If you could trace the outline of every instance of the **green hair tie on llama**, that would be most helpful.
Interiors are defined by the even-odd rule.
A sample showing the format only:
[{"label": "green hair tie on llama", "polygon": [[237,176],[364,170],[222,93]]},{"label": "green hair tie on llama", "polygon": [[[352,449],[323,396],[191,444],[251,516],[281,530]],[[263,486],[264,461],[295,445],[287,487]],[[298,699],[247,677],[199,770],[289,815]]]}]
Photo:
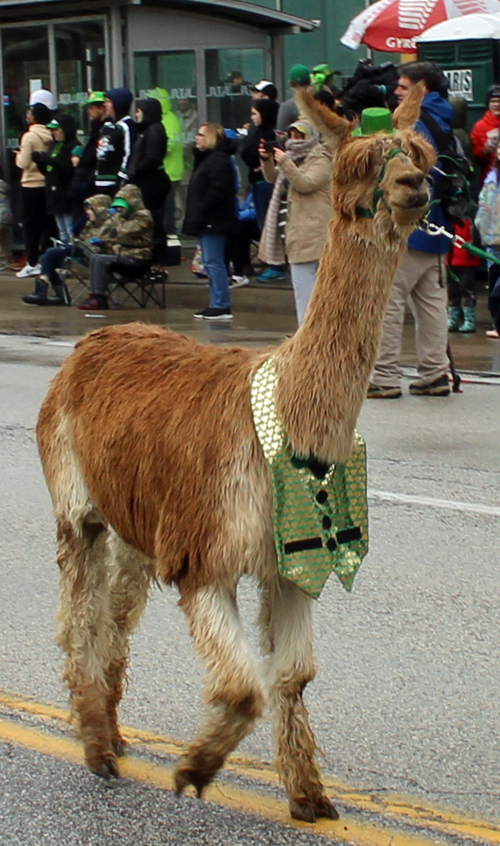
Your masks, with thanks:
[{"label": "green hair tie on llama", "polygon": [[270,470],[273,499],[273,517],[275,545],[280,575],[298,586],[313,598],[318,598],[331,572],[335,572],[345,588],[350,591],[357,572],[368,549],[368,516],[366,486],[366,453],[363,438],[355,431],[353,451],[345,465],[325,466],[313,458],[298,457],[291,452],[285,430],[277,415],[274,396],[277,377],[273,357],[269,357],[254,375],[251,388],[251,401],[255,428]]}]

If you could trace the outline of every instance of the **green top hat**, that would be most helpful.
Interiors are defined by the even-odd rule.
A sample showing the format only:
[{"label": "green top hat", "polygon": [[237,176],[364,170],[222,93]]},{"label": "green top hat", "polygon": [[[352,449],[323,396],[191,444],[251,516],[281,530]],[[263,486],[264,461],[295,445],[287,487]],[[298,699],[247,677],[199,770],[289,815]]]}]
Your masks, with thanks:
[{"label": "green top hat", "polygon": [[364,137],[369,136],[381,131],[392,135],[396,133],[396,129],[393,127],[392,118],[392,114],[390,110],[386,108],[376,107],[371,107],[363,110],[361,114],[361,125],[352,131],[351,135]]},{"label": "green top hat", "polygon": [[91,104],[99,105],[103,105],[106,99],[106,94],[101,91],[92,91],[89,95],[85,105],[93,105]]}]

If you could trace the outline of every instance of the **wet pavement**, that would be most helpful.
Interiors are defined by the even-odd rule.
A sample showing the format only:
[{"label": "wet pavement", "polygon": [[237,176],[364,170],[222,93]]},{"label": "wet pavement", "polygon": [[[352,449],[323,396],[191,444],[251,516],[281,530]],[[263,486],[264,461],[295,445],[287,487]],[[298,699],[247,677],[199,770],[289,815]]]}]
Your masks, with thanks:
[{"label": "wet pavement", "polygon": [[[20,297],[33,290],[34,278],[17,279],[12,271],[0,273],[0,334],[68,339],[74,339],[102,325],[124,323],[139,320],[165,326],[203,341],[226,344],[265,345],[278,343],[295,330],[296,324],[292,289],[289,280],[271,284],[259,284],[252,279],[251,285],[232,291],[233,320],[229,323],[209,323],[194,319],[193,312],[208,305],[208,291],[203,281],[194,277],[190,270],[190,255],[187,251],[187,256],[180,265],[169,268],[169,281],[166,287],[166,310],[151,305],[146,309],[141,309],[128,302],[122,308],[96,313],[86,313],[75,307],[42,307],[24,305]],[[479,283],[478,328],[475,335],[462,335],[458,333],[450,335],[450,344],[457,369],[463,373],[472,372],[500,375],[500,340],[487,339],[485,332],[491,325],[486,304],[486,283]],[[408,316],[404,331],[401,363],[412,368],[416,361],[412,318]],[[81,293],[82,289],[77,288],[72,294]]]}]

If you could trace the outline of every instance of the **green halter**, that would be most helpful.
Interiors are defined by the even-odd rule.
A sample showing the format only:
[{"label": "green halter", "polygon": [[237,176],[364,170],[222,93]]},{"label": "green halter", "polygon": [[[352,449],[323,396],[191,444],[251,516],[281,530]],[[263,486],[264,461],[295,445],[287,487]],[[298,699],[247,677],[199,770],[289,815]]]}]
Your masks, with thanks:
[{"label": "green halter", "polygon": [[393,212],[385,199],[384,192],[381,190],[380,185],[385,176],[387,164],[394,156],[400,153],[407,155],[407,153],[401,148],[394,148],[384,159],[383,164],[379,174],[373,196],[372,208],[368,208],[356,207],[356,217],[374,218],[380,199],[384,204],[389,213]]}]

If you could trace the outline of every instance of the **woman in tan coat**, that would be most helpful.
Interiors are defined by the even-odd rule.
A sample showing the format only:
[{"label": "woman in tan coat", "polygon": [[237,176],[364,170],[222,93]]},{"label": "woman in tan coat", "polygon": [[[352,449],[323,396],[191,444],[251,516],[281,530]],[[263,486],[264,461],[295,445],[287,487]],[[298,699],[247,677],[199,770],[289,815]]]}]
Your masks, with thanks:
[{"label": "woman in tan coat", "polygon": [[51,113],[45,105],[37,103],[27,111],[28,130],[21,138],[20,147],[17,153],[15,163],[22,171],[21,178],[22,220],[23,236],[28,263],[15,275],[20,278],[39,275],[41,269],[39,263],[40,253],[50,246],[50,219],[46,212],[45,177],[40,171],[32,157],[33,152],[47,153],[53,141],[52,134],[46,124],[51,120]]},{"label": "woman in tan coat", "polygon": [[[301,118],[290,125],[285,150],[275,148],[271,155],[262,143],[259,149],[263,172],[266,180],[275,184],[267,215],[259,252],[261,258],[271,264],[283,263],[286,253],[290,266],[299,326],[303,319],[314,283],[320,257],[326,240],[327,228],[332,215],[330,196],[330,182],[332,170],[332,152],[320,140],[317,129],[307,120]],[[287,206],[285,230],[285,251],[278,232],[278,217],[280,201],[287,183]]]}]

